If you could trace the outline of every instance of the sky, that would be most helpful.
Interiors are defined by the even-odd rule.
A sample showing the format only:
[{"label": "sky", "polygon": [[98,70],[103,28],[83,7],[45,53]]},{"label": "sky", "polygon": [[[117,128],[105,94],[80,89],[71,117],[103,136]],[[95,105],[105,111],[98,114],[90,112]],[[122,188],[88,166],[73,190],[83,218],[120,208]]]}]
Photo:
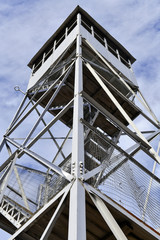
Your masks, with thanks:
[{"label": "sky", "polygon": [[[133,69],[135,73],[139,87],[159,120],[160,118],[160,111],[159,107],[160,95],[160,42],[160,1],[158,0],[105,0],[97,1],[99,0],[69,0],[71,1],[63,0],[56,1],[50,0],[13,0],[0,0],[0,87],[1,91],[0,98],[0,137],[2,138],[18,107],[23,96],[21,93],[14,90],[14,86],[18,86],[25,92],[30,77],[31,71],[27,66],[28,63],[33,56],[62,23],[78,4],[86,11],[127,49],[137,60],[133,65]],[[4,240],[8,239],[8,235],[0,230],[0,239]]]}]

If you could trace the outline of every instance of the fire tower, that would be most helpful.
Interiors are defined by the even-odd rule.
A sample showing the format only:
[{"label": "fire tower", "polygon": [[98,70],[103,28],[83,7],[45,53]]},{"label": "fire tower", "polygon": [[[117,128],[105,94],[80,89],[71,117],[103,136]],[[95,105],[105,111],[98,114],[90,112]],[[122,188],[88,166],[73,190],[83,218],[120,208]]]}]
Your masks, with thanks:
[{"label": "fire tower", "polygon": [[[36,54],[28,64],[32,71],[27,90],[21,103],[11,123],[4,136],[0,147],[1,151],[0,174],[0,227],[13,235],[8,240],[110,240],[114,239],[123,240],[149,240],[160,239],[160,223],[159,219],[160,211],[160,179],[156,173],[157,166],[160,162],[158,138],[160,131],[159,122],[141,93],[132,68],[135,58],[114,38],[87,13],[78,5],[58,29]],[[17,86],[15,90],[20,90]]]}]

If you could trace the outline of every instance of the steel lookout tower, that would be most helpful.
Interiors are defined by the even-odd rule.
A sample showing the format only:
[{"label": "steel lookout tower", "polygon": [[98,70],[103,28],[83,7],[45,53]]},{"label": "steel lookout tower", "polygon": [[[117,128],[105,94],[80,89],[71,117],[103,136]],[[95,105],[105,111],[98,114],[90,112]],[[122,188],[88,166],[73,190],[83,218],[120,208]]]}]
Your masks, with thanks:
[{"label": "steel lookout tower", "polygon": [[[35,55],[28,64],[31,69],[31,76],[23,99],[12,121],[3,138],[0,148],[0,227],[12,235],[9,240],[137,240],[149,240],[160,239],[160,178],[155,174],[160,162],[159,151],[159,144],[160,124],[141,92],[132,69],[135,58],[113,37],[88,14],[81,7],[77,6],[64,22]],[[16,86],[16,90],[21,90]]]}]

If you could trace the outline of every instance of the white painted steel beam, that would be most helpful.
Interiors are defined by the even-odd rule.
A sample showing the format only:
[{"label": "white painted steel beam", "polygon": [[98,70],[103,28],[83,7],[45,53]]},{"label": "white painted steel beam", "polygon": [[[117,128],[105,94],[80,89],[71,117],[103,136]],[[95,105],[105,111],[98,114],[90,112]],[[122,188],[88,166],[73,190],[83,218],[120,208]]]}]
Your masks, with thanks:
[{"label": "white painted steel beam", "polygon": [[81,16],[79,13],[77,16],[77,22],[79,33],[78,31],[76,46],[76,57],[77,57],[75,65],[75,72],[74,95],[74,104],[73,123],[73,127],[72,150],[72,167],[71,171],[75,179],[74,183],[70,191],[69,214],[69,227],[68,240],[86,240],[86,220],[85,197],[85,189],[81,184],[79,180],[83,173],[84,157],[84,131],[83,126],[80,121],[83,116],[83,99],[80,93],[83,89],[83,85],[82,62],[82,57],[81,59],[82,49],[81,50],[82,39],[80,33]]},{"label": "white painted steel beam", "polygon": [[[102,177],[100,182],[102,182],[106,179],[114,172],[120,167],[128,160],[129,160],[129,157],[124,158],[120,163],[119,163],[114,167],[113,167],[103,178]],[[134,156],[141,148],[140,149],[140,144],[135,144],[133,145],[127,149],[124,151],[131,156]],[[122,152],[120,152],[120,153],[112,158],[111,157],[111,162],[114,163],[121,158],[125,156],[126,155]],[[154,136],[152,133],[149,138],[148,136],[147,139],[149,142],[153,139],[152,138],[156,137],[159,133],[159,130],[158,132],[154,132]]]},{"label": "white painted steel beam", "polygon": [[3,182],[0,187],[0,202],[1,202],[5,191],[10,177],[14,167],[17,159],[18,153],[16,152],[13,159],[12,159],[10,167],[7,169],[7,173],[3,181]]},{"label": "white painted steel beam", "polygon": [[[142,109],[141,109],[132,101],[124,95],[115,87],[108,81],[98,72],[96,73],[104,80],[106,85],[110,87],[110,89],[111,89],[116,93],[118,93],[121,97],[123,99],[131,105],[136,111],[140,112],[141,115],[153,125],[157,128],[160,129],[160,125],[158,124],[142,111]],[[89,62],[92,66],[93,65],[92,62],[88,61],[88,64]],[[113,73],[112,72],[113,76],[114,77],[115,77]],[[135,99],[135,96],[134,97]]]},{"label": "white painted steel beam", "polygon": [[147,143],[149,147],[150,146],[149,152],[152,154],[157,162],[160,163],[160,158],[156,152],[146,139],[137,127],[133,122],[131,119],[120,104],[119,103],[117,100],[107,87],[103,82],[96,72],[91,66],[89,63],[86,63],[87,68],[88,68],[97,81],[109,97],[121,113],[123,116],[135,131],[140,138],[146,143]]},{"label": "white painted steel beam", "polygon": [[13,153],[11,156],[10,155],[8,159],[6,159],[6,160],[0,167],[0,173],[5,167],[6,169],[7,165],[9,165],[15,156],[17,152],[17,150],[14,152]]},{"label": "white painted steel beam", "polygon": [[[72,130],[72,128],[70,129],[69,130],[65,138],[64,139],[64,140],[58,150],[53,160],[52,159],[52,163],[53,161],[54,163],[57,158],[60,152],[62,152],[63,147],[67,140]],[[65,155],[64,158],[65,160]]]},{"label": "white painted steel beam", "polygon": [[143,100],[144,103],[146,107],[146,110],[147,108],[149,113],[150,111],[150,113],[159,125],[160,125],[160,123],[157,118],[153,111],[147,102],[142,93],[139,88],[138,91],[140,95]]},{"label": "white painted steel beam", "polygon": [[[55,138],[49,128],[48,131],[48,132],[51,137],[51,138],[54,142],[57,148],[58,148],[58,153],[59,151],[64,159],[65,159],[65,156],[63,152],[61,147],[59,147],[59,145]],[[41,120],[45,127],[46,126],[48,125],[46,123],[43,117]],[[40,115],[40,113],[37,108],[35,108],[35,109],[37,113],[39,117]],[[53,160],[52,162],[54,162]]]},{"label": "white painted steel beam", "polygon": [[91,105],[92,105],[107,118],[109,118],[110,121],[114,123],[117,127],[118,128],[122,129],[125,133],[135,141],[139,143],[143,146],[145,147],[143,148],[149,148],[151,147],[138,136],[126,126],[119,120],[107,110],[101,105],[97,102],[91,97],[86,93],[83,90],[82,95],[87,101],[91,103]]},{"label": "white painted steel beam", "polygon": [[48,131],[48,129],[50,129],[53,125],[54,124],[67,112],[72,105],[73,103],[73,99],[57,114],[53,119],[53,120],[50,121],[42,131],[38,133],[35,137],[27,146],[27,148],[29,148],[34,145],[35,142],[42,136],[43,136],[44,133]]},{"label": "white painted steel beam", "polygon": [[[45,77],[38,88],[36,88],[36,90],[33,95],[29,100],[29,101],[23,109],[22,110],[22,106],[23,106],[26,99],[27,98],[24,98],[24,99],[20,106],[18,111],[17,112],[17,113],[14,118],[11,125],[9,126],[11,126],[7,131],[6,135],[9,134],[8,132],[11,128],[20,118],[30,104],[31,103],[33,103],[33,99],[34,99],[38,92],[42,87],[43,86],[45,85],[47,80],[48,80],[49,77],[51,77],[54,71],[54,70],[59,62],[61,60],[68,49],[69,48],[67,48],[59,59],[54,66],[53,68],[52,66],[50,73],[46,76],[48,77]],[[47,93],[51,92],[47,90],[51,89],[50,88],[51,87],[52,87],[52,90],[56,85],[57,83],[58,85],[61,76],[67,71],[74,62],[74,59],[73,59],[69,62],[73,62],[72,63],[62,74],[51,86],[49,86],[49,89],[46,90],[48,91]],[[36,102],[29,111],[33,112],[34,108],[36,109],[36,107],[39,103],[39,99],[37,104],[37,102]],[[44,96],[43,94],[42,97],[40,101],[44,100],[42,99],[47,95],[46,92]],[[28,115],[24,116],[23,117],[21,120],[21,122],[25,119]],[[28,94],[31,94],[27,92],[25,97],[28,97]],[[18,123],[17,127],[19,125]],[[14,120],[14,124],[13,122]]]},{"label": "white painted steel beam", "polygon": [[107,207],[104,203],[101,198],[100,198],[96,195],[93,193],[89,193],[90,196],[95,205],[105,221],[106,222],[110,229],[113,233],[117,240],[127,240],[127,239],[120,227],[116,221]]},{"label": "white painted steel beam", "polygon": [[27,95],[25,95],[16,113],[12,121],[11,122],[11,123],[8,129],[7,128],[7,132],[10,130],[15,123],[22,109],[27,98]]},{"label": "white painted steel beam", "polygon": [[141,100],[135,93],[131,88],[124,80],[115,70],[110,64],[110,63],[105,60],[105,58],[92,46],[85,38],[85,41],[90,47],[100,58],[105,64],[105,65],[109,67],[110,70],[111,68],[111,70],[121,81],[129,90],[138,100],[151,114],[156,123],[159,125],[159,122],[157,118],[151,109],[149,109],[146,103],[145,101],[144,103],[144,99]]},{"label": "white painted steel beam", "polygon": [[62,76],[68,71],[69,71],[73,64],[74,64],[74,60],[71,65],[67,68],[66,69],[58,79],[50,86],[47,90],[36,102],[28,111],[14,126],[7,132],[7,135],[9,135],[24,121],[29,115],[42,101],[53,89],[61,80]]},{"label": "white painted steel beam", "polygon": [[[44,129],[38,134],[37,135],[26,147],[27,149],[28,147],[28,149],[34,145],[37,140],[41,138],[41,136],[51,128],[53,124],[59,120],[63,115],[64,114],[65,114],[72,105],[73,103],[73,98],[59,113],[55,116],[51,122],[46,125]],[[0,171],[2,171],[10,162],[14,157],[16,153],[16,150],[0,167]],[[20,155],[21,155],[23,151],[20,151],[22,152],[18,154],[18,157],[20,157]],[[5,140],[5,138],[3,141],[3,145]],[[11,142],[11,140],[13,139],[9,138]],[[19,147],[18,144],[17,147]]]},{"label": "white painted steel beam", "polygon": [[25,193],[22,182],[21,180],[16,166],[14,166],[14,172],[18,183],[22,198],[24,202],[26,209],[30,210],[27,198],[25,194]]},{"label": "white painted steel beam", "polygon": [[[139,144],[141,149],[154,160],[155,160],[155,157],[147,150],[151,147],[147,144],[133,132],[120,121],[117,118],[104,108],[92,98],[87,94],[84,92],[82,92],[82,96],[89,102],[90,102],[92,106],[93,106],[107,118],[109,118],[116,126],[120,128],[130,137]],[[155,133],[156,136],[160,134],[160,130],[157,130]],[[82,120],[83,122],[83,119]]]},{"label": "white painted steel beam", "polygon": [[82,180],[86,181],[97,174],[98,173],[99,173],[105,168],[103,167],[105,166],[101,165],[95,168],[90,171],[89,171],[82,176]]},{"label": "white painted steel beam", "polygon": [[155,175],[153,174],[146,168],[141,164],[134,158],[120,147],[114,142],[107,137],[96,129],[96,128],[92,126],[88,123],[85,120],[81,119],[81,122],[86,126],[91,129],[91,131],[95,133],[98,137],[106,142],[111,145],[120,152],[124,154],[124,156],[131,161],[145,172],[150,176],[156,180],[160,183],[160,179]]},{"label": "white painted steel beam", "polygon": [[56,89],[55,91],[49,100],[42,113],[39,117],[37,121],[34,125],[30,132],[26,138],[22,145],[24,145],[25,146],[29,139],[32,135],[39,124],[40,122],[43,118],[45,114],[48,110],[50,106],[56,97],[60,90],[63,84],[67,78],[68,76],[71,72],[73,68],[73,63],[70,68],[67,72],[63,78],[59,83],[59,84]]},{"label": "white painted steel beam", "polygon": [[70,191],[70,197],[69,216],[69,229],[68,240],[85,240],[86,238],[86,207],[85,194],[85,190],[81,183],[79,179],[76,179]]},{"label": "white painted steel beam", "polygon": [[8,137],[6,137],[6,140],[18,148],[21,152],[21,153],[23,152],[25,153],[40,163],[44,166],[48,168],[65,178],[69,181],[71,181],[73,177],[68,173],[61,169],[61,168],[50,162],[46,159],[37,154],[30,150],[25,147],[23,147],[18,143],[14,141]]},{"label": "white painted steel beam", "polygon": [[31,226],[32,224],[33,226],[34,222],[38,221],[39,218],[43,216],[49,207],[51,207],[54,203],[57,200],[66,192],[71,188],[72,183],[70,183],[65,187],[58,193],[46,204],[38,211],[20,228],[7,240],[12,240],[16,239],[20,234],[21,236],[21,233],[26,232]]},{"label": "white painted steel beam", "polygon": [[51,218],[40,239],[41,240],[48,240],[48,238],[54,226],[56,221],[61,213],[62,209],[63,211],[64,202],[67,196],[70,189],[67,189],[67,190],[63,195],[56,209]]},{"label": "white painted steel beam", "polygon": [[0,184],[2,184],[2,182],[6,176],[9,168],[10,168],[11,162],[5,167],[3,174],[0,176]]},{"label": "white painted steel beam", "polygon": [[86,183],[84,183],[84,188],[85,186],[86,191],[97,196],[105,202],[110,206],[111,206],[117,210],[123,215],[132,221],[144,230],[149,233],[158,240],[160,235],[153,230],[150,226],[143,222],[142,221],[142,220],[138,218],[134,215],[129,212],[129,211],[124,208],[122,208],[119,204],[115,203],[112,199],[103,194],[99,191],[97,190],[93,187]]},{"label": "white painted steel beam", "polygon": [[4,147],[5,139],[3,138],[0,144],[0,153],[3,147]]}]

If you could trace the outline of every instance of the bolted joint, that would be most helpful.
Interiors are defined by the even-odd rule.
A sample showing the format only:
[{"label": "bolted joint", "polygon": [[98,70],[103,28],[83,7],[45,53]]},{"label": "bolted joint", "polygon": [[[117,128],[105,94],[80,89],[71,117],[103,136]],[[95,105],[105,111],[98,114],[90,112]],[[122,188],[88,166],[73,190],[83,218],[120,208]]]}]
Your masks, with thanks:
[{"label": "bolted joint", "polygon": [[21,145],[17,150],[18,153],[22,152],[24,149],[23,145],[22,147]]},{"label": "bolted joint", "polygon": [[77,53],[76,56],[77,59],[79,57],[82,58],[82,54]]},{"label": "bolted joint", "polygon": [[72,175],[75,175],[75,162],[73,162],[72,165]]},{"label": "bolted joint", "polygon": [[83,173],[83,162],[79,162],[79,167],[80,175],[84,174]]}]

